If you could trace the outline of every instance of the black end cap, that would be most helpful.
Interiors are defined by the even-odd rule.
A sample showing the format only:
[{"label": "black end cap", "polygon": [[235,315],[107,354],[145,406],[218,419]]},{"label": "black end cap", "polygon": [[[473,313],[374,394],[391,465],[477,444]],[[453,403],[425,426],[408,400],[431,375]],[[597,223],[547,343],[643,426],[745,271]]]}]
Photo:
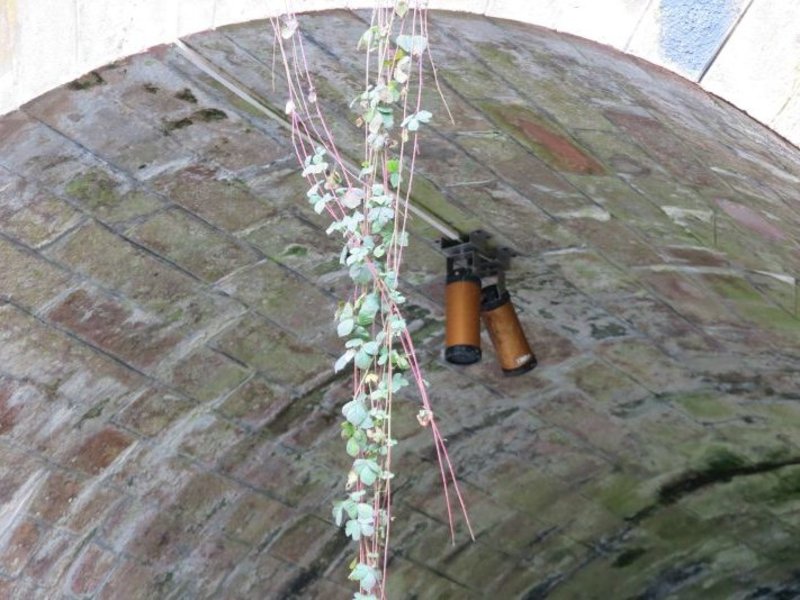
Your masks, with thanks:
[{"label": "black end cap", "polygon": [[473,364],[481,360],[482,353],[479,347],[468,345],[456,345],[445,348],[445,359],[449,362],[455,364],[466,365]]}]

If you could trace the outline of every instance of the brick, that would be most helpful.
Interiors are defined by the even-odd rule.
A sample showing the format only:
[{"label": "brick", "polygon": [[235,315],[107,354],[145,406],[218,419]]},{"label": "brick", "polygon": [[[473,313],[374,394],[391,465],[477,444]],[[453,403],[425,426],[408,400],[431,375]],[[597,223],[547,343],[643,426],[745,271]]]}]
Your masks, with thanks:
[{"label": "brick", "polygon": [[120,291],[131,299],[147,306],[163,309],[192,293],[194,284],[190,278],[140,250],[124,239],[96,224],[89,224],[82,227],[48,251],[49,256],[108,287]]},{"label": "brick", "polygon": [[333,330],[332,318],[336,305],[333,299],[312,284],[277,264],[267,260],[236,273],[219,284],[221,290],[235,297],[273,321],[304,339],[323,342],[323,347],[335,347],[337,351],[341,344],[330,334]]},{"label": "brick", "polygon": [[[328,223],[327,215],[318,215],[307,205],[302,204],[309,186],[301,176],[296,163],[296,158],[293,154],[279,163],[252,170],[243,174],[243,178],[249,188],[257,197],[262,199],[275,209],[264,224],[278,220],[284,215],[288,217],[302,215],[303,220],[319,228],[328,226],[321,223]],[[246,231],[255,231],[254,227]]]},{"label": "brick", "polygon": [[342,269],[339,260],[340,245],[338,240],[326,235],[323,229],[317,227],[303,218],[287,212],[282,212],[267,220],[259,227],[248,232],[244,238],[275,262],[282,264],[312,280],[317,280],[325,275]]},{"label": "brick", "polygon": [[227,397],[217,410],[226,417],[233,419],[250,429],[259,429],[271,421],[293,401],[293,396],[286,390],[271,384],[263,378],[256,376],[245,383]]},{"label": "brick", "polygon": [[28,519],[20,519],[10,524],[4,546],[0,552],[0,570],[12,576],[18,575],[27,564],[45,533],[42,527],[32,520]]},{"label": "brick", "polygon": [[713,185],[715,181],[715,176],[691,156],[684,145],[677,144],[670,131],[661,123],[652,118],[618,111],[609,110],[605,112],[606,117],[619,127],[641,146],[651,156],[657,156],[659,164],[665,168],[676,178],[698,185]]},{"label": "brick", "polygon": [[0,500],[5,506],[12,502],[16,494],[26,495],[28,492],[35,491],[44,476],[45,466],[36,457],[20,448],[9,445],[7,440],[0,439],[0,448],[4,457],[3,462],[0,466]]},{"label": "brick", "polygon": [[[472,600],[479,597],[477,593],[455,582],[450,578],[442,575],[440,571],[429,566],[422,566],[418,563],[400,558],[393,558],[388,575],[388,590],[402,590],[411,596],[416,595],[423,598],[425,594],[430,594],[434,597],[451,600],[458,598]],[[341,565],[342,570],[347,565]]]},{"label": "brick", "polygon": [[53,588],[57,586],[61,577],[66,573],[72,562],[73,554],[80,545],[82,541],[71,533],[60,531],[56,529],[44,538],[24,570],[24,574],[28,576],[47,588]]},{"label": "brick", "polygon": [[[213,282],[238,269],[257,260],[256,253],[231,236],[227,236],[215,230],[204,222],[181,210],[173,209],[156,214],[127,232],[129,236],[158,254],[167,258],[206,281]],[[203,248],[200,253],[197,248]]]},{"label": "brick", "polygon": [[249,373],[248,369],[227,357],[206,347],[202,347],[175,365],[170,374],[163,376],[166,380],[189,396],[201,402],[205,402],[213,400],[232,390],[245,380]]},{"label": "brick", "polygon": [[38,247],[50,242],[80,222],[82,218],[80,213],[63,201],[32,184],[0,167],[0,230],[30,247]]},{"label": "brick", "polygon": [[95,485],[84,489],[70,505],[69,511],[62,521],[66,529],[79,533],[91,533],[97,525],[112,508],[122,495],[120,491],[109,485]]},{"label": "brick", "polygon": [[246,436],[245,430],[210,413],[196,415],[188,426],[182,429],[180,433],[181,438],[176,448],[180,452],[186,454],[199,461],[211,469],[220,461],[227,451]]},{"label": "brick", "polygon": [[216,340],[216,346],[221,350],[261,372],[269,381],[279,384],[306,387],[311,385],[315,382],[328,377],[332,369],[331,358],[315,349],[312,345],[302,342],[283,332],[265,320],[255,315],[248,315]]},{"label": "brick", "polygon": [[247,187],[238,181],[227,179],[212,169],[202,165],[196,165],[173,174],[163,175],[154,181],[153,185],[175,202],[216,226],[229,232],[233,232],[248,228],[274,214],[274,209],[253,195]]},{"label": "brick", "polygon": [[340,439],[341,430],[339,424],[341,413],[339,407],[352,397],[352,382],[348,381],[343,383],[315,390],[299,398],[295,398],[271,421],[264,426],[262,433],[274,435],[282,444],[292,448],[307,449],[320,445],[331,439]]},{"label": "brick", "polygon": [[27,308],[35,310],[45,304],[60,292],[68,288],[70,284],[71,277],[69,273],[38,256],[4,239],[0,239],[0,264],[4,264],[4,282],[2,296]]},{"label": "brick", "polygon": [[[164,127],[175,140],[196,150],[197,155],[204,161],[220,165],[227,169],[235,171],[269,164],[285,155],[286,149],[282,143],[269,137],[243,120],[234,111],[224,110],[217,105],[194,106],[181,114],[165,120]],[[174,124],[180,124],[179,128],[174,128]]]},{"label": "brick", "polygon": [[467,587],[475,589],[494,589],[495,582],[507,573],[513,571],[514,567],[508,564],[508,557],[484,546],[479,542],[472,546],[461,546],[466,551],[456,552],[443,561],[443,569],[451,578]]},{"label": "brick", "polygon": [[[82,89],[60,88],[30,104],[26,109],[41,120],[99,156],[131,174],[144,178],[162,170],[175,160],[188,160],[192,153],[164,135],[160,128],[154,125],[152,118],[145,119],[115,100],[109,92],[104,77],[113,78],[117,69],[112,66],[104,73],[94,72],[88,76]],[[114,134],[109,136],[108,123],[114,123]]]},{"label": "brick", "polygon": [[559,392],[539,403],[534,409],[534,413],[544,421],[558,426],[595,447],[611,454],[622,451],[626,448],[633,449],[638,445],[620,419],[615,418],[601,410],[580,394],[567,392]]},{"label": "brick", "polygon": [[[173,444],[166,443],[155,449],[148,445],[141,444],[134,447],[124,462],[114,466],[109,479],[109,484],[118,489],[134,495],[140,501],[150,506],[168,506],[174,503],[181,490],[199,471],[199,467],[189,459],[174,453]],[[163,446],[169,450],[168,454]]]},{"label": "brick", "polygon": [[221,478],[212,474],[198,474],[179,491],[174,504],[155,511],[148,511],[137,519],[138,523],[135,533],[126,537],[125,551],[151,562],[166,565],[188,554],[203,539],[203,531],[213,517],[225,506],[235,498],[237,490]]},{"label": "brick", "polygon": [[335,488],[339,488],[342,483],[342,475],[338,473],[334,474],[320,468],[318,464],[298,452],[281,446],[261,436],[253,436],[243,440],[234,447],[229,449],[218,467],[220,472],[274,498],[292,507],[317,506],[321,498],[327,498]]},{"label": "brick", "polygon": [[18,112],[9,120],[3,119],[2,132],[3,142],[1,147],[3,158],[3,166],[12,172],[36,182],[43,189],[58,185],[78,173],[84,166],[82,161],[85,153],[80,147],[30,116]]},{"label": "brick", "polygon": [[606,305],[610,313],[625,322],[629,323],[672,355],[676,355],[688,350],[701,351],[710,351],[714,346],[714,340],[705,334],[702,329],[694,325],[690,321],[678,314],[667,304],[649,296],[624,296],[621,301],[607,303]]},{"label": "brick", "polygon": [[164,359],[181,341],[180,332],[166,324],[155,315],[145,313],[135,306],[115,298],[96,289],[81,288],[71,293],[51,309],[48,315],[50,319],[91,343],[137,367],[145,369]]},{"label": "brick", "polygon": [[115,421],[127,428],[131,429],[144,436],[156,436],[190,411],[196,405],[188,399],[165,390],[155,388],[142,391],[137,394],[134,400],[120,412]]},{"label": "brick", "polygon": [[91,475],[97,475],[101,473],[110,465],[134,442],[134,438],[120,430],[111,427],[107,427],[94,434],[83,442],[81,446],[73,451],[67,462],[70,466],[81,470]]},{"label": "brick", "polygon": [[160,209],[165,205],[165,201],[153,194],[134,186],[127,179],[94,165],[66,182],[64,192],[85,210],[104,223],[113,224],[125,222]]},{"label": "brick", "polygon": [[245,598],[256,597],[266,598],[271,597],[280,597],[281,590],[301,571],[295,567],[288,565],[283,561],[272,557],[265,553],[248,556],[238,564],[226,581],[225,588],[233,597],[241,597]]},{"label": "brick", "polygon": [[247,545],[220,535],[209,534],[198,545],[187,559],[182,570],[192,569],[192,580],[191,585],[192,593],[207,597],[215,595],[223,579],[227,577],[245,557],[249,549]]},{"label": "brick", "polygon": [[[5,326],[0,333],[12,335],[0,348],[5,367],[14,378],[29,382],[17,388],[9,406],[12,412],[7,415],[14,420],[15,436],[19,437],[19,443],[39,449],[60,452],[67,440],[54,435],[60,431],[72,440],[82,435],[80,428],[101,414],[105,406],[113,407],[116,401],[122,398],[127,388],[135,379],[106,357],[88,351],[83,347],[20,313],[15,314],[6,312],[8,319],[3,321]],[[3,356],[5,350],[9,353],[8,357]],[[25,332],[15,336],[16,331]]]},{"label": "brick", "polygon": [[168,566],[157,568],[150,566],[143,566],[139,562],[130,560],[120,563],[110,574],[106,583],[96,596],[103,600],[114,600],[123,597],[133,600],[148,600],[155,597],[163,597],[178,590],[181,582],[176,580],[173,569]]},{"label": "brick", "polygon": [[44,483],[31,501],[29,512],[36,517],[55,524],[70,510],[70,506],[84,488],[85,481],[82,476],[62,470],[56,470],[49,473]]},{"label": "brick", "polygon": [[300,566],[306,566],[319,556],[320,551],[324,548],[329,539],[338,533],[331,524],[312,515],[307,515],[288,525],[274,542],[269,547],[269,553],[274,556],[293,564]]},{"label": "brick", "polygon": [[268,497],[251,493],[247,493],[235,503],[227,517],[222,530],[226,535],[249,545],[259,545],[273,537],[282,525],[287,522],[292,513],[291,509],[285,505]]},{"label": "brick", "polygon": [[695,323],[717,326],[735,325],[737,320],[732,313],[719,303],[710,305],[707,300],[709,291],[697,281],[685,275],[667,272],[641,274],[640,278],[664,301],[680,315]]},{"label": "brick", "polygon": [[597,353],[652,391],[659,393],[674,392],[689,389],[697,385],[693,378],[690,370],[648,343],[631,340],[616,342],[609,342],[600,346]]},{"label": "brick", "polygon": [[614,409],[621,405],[628,405],[642,401],[651,395],[651,391],[641,385],[629,374],[604,362],[593,361],[586,363],[579,363],[567,372],[567,378],[575,383],[575,385],[606,409],[609,410]]},{"label": "brick", "polygon": [[95,545],[89,545],[77,559],[70,575],[69,589],[72,593],[80,595],[93,595],[108,577],[112,567],[116,561],[116,557],[112,554]]}]

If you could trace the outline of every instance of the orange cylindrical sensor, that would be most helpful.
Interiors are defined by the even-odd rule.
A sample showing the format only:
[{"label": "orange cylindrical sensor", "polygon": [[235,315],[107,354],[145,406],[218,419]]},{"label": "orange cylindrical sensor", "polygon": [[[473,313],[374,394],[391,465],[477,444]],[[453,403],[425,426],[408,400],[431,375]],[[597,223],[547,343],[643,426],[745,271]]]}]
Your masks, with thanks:
[{"label": "orange cylindrical sensor", "polygon": [[445,359],[449,362],[457,364],[473,364],[481,359],[480,338],[480,318],[481,284],[479,278],[466,269],[459,269],[447,276],[447,282],[445,294],[445,320],[446,340]]},{"label": "orange cylindrical sensor", "polygon": [[495,349],[501,368],[506,375],[516,375],[524,373],[534,368],[538,364],[535,356],[527,340],[507,291],[501,292],[497,285],[490,285],[482,290],[481,299],[481,314]]}]

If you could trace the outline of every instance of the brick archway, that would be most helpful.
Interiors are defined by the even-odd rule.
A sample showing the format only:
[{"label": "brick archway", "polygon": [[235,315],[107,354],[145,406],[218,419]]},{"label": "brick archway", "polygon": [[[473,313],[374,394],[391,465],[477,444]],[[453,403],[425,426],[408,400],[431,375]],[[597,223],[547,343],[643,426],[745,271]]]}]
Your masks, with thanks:
[{"label": "brick archway", "polygon": [[[793,205],[800,154],[773,133],[697,87],[607,48],[533,27],[478,17],[447,15],[433,19],[441,39],[440,68],[456,124],[436,118],[421,157],[421,202],[459,224],[478,223],[504,237],[521,253],[509,284],[542,365],[524,378],[504,379],[490,358],[461,370],[440,361],[442,260],[424,223],[415,224],[405,284],[436,405],[478,526],[478,543],[450,546],[426,433],[416,426],[414,398],[399,404],[400,473],[392,589],[401,597],[622,597],[706,594],[730,597],[797,593],[796,554],[800,409],[796,398],[798,333],[795,290],[799,215]],[[336,430],[347,383],[329,372],[339,346],[329,321],[343,277],[318,217],[295,199],[303,192],[283,129],[198,70],[176,47],[163,47],[120,62],[51,92],[0,120],[0,264],[4,265],[0,328],[0,589],[10,598],[349,597],[343,569],[352,550],[331,523],[329,504],[347,461]],[[282,105],[281,93],[269,84],[265,25],[253,22],[193,36],[185,42],[265,104]],[[338,13],[337,20],[311,19],[313,57],[329,90],[347,97],[353,76],[348,56],[329,54],[362,25],[352,13]],[[340,111],[341,138],[356,134]]]}]

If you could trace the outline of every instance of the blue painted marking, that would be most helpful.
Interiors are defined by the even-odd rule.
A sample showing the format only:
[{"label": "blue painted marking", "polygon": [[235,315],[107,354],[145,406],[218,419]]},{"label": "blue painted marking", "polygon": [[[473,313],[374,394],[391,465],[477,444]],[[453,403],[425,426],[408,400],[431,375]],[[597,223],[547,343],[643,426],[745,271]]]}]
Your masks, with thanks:
[{"label": "blue painted marking", "polygon": [[737,16],[737,8],[739,3],[735,0],[660,0],[661,27],[660,38],[661,49],[665,56],[685,71],[687,75],[698,77],[721,45],[728,30]]}]

